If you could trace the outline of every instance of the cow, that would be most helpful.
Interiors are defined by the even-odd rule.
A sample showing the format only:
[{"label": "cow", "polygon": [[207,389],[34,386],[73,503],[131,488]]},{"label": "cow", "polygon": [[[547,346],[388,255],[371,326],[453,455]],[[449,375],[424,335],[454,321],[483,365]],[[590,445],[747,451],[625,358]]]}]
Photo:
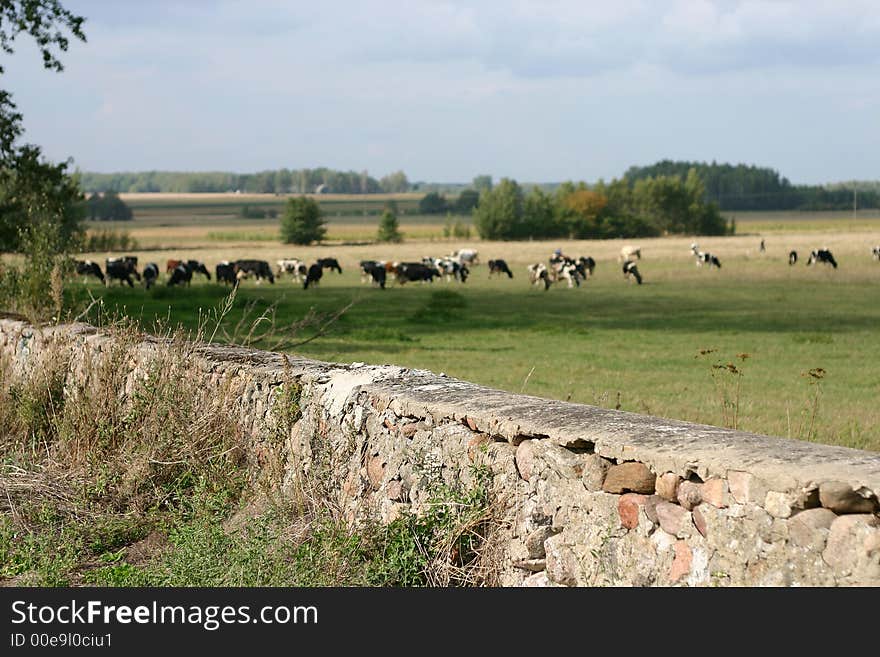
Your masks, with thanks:
[{"label": "cow", "polygon": [[566,279],[569,288],[580,285],[581,278],[586,279],[587,274],[587,270],[581,266],[579,262],[569,257],[562,254],[558,248],[549,259],[548,275],[551,282],[555,282],[561,279]]},{"label": "cow", "polygon": [[302,261],[298,259],[283,259],[276,261],[278,267],[276,275],[280,277],[283,273],[290,273],[294,281],[298,283],[304,281],[307,275],[308,266]]},{"label": "cow", "polygon": [[85,261],[77,260],[75,261],[76,269],[76,273],[79,275],[90,275],[94,276],[100,280],[103,285],[105,282],[105,277],[98,263],[88,260]]},{"label": "cow", "polygon": [[131,287],[135,287],[131,277],[133,276],[140,282],[141,276],[136,267],[137,263],[137,258],[133,256],[126,256],[121,258],[107,258],[105,262],[105,268],[108,286],[112,279],[118,279],[121,283],[126,283]]},{"label": "cow", "polygon": [[470,272],[467,266],[448,256],[440,258],[426,257],[422,259],[422,264],[437,270],[439,276],[445,276],[446,281],[449,282],[453,280],[457,280],[463,283],[466,282]]},{"label": "cow", "polygon": [[183,263],[183,260],[173,259],[168,259],[166,262],[166,274],[170,274],[174,271],[176,267]]},{"label": "cow", "polygon": [[198,273],[205,275],[208,280],[211,280],[210,272],[209,271],[203,262],[195,260],[187,260],[184,264],[188,267],[193,274]]},{"label": "cow", "polygon": [[386,277],[389,270],[387,267],[388,262],[375,260],[361,260],[359,263],[361,282],[365,284],[371,282],[371,280],[375,280],[372,274],[372,269],[379,267],[383,269],[386,273]]},{"label": "cow", "polygon": [[473,249],[461,249],[454,252],[448,257],[463,265],[474,265],[479,264],[478,251]]},{"label": "cow", "polygon": [[381,289],[385,289],[387,277],[387,272],[385,267],[385,263],[378,261],[361,261],[360,264],[363,281],[366,276],[378,285]]},{"label": "cow", "polygon": [[837,263],[832,254],[826,247],[821,249],[813,250],[810,255],[806,263],[808,266],[815,262],[830,264],[835,270],[838,266]]},{"label": "cow", "polygon": [[591,276],[592,276],[596,266],[595,260],[589,256],[585,257],[581,256],[577,260],[575,265],[578,271],[585,280]]},{"label": "cow", "polygon": [[237,279],[247,278],[252,275],[256,278],[258,284],[264,279],[268,279],[272,285],[275,281],[275,277],[268,262],[263,260],[252,260],[247,259],[235,261],[234,266]]},{"label": "cow", "polygon": [[627,260],[623,265],[623,275],[628,281],[635,280],[639,285],[642,284],[642,278],[635,261]]},{"label": "cow", "polygon": [[545,292],[550,286],[551,282],[546,265],[542,263],[535,263],[527,267],[527,271],[529,272],[529,279],[531,284],[536,285],[543,283]]},{"label": "cow", "polygon": [[306,278],[303,285],[303,289],[307,289],[311,284],[314,288],[318,284],[323,275],[323,267],[317,262],[309,266]]},{"label": "cow", "polygon": [[171,286],[183,284],[188,286],[190,284],[192,277],[192,270],[188,267],[186,263],[182,262],[172,271],[167,283],[167,286]]},{"label": "cow", "polygon": [[336,258],[319,258],[316,263],[323,269],[329,269],[337,271],[337,273],[342,274],[342,270]]},{"label": "cow", "polygon": [[149,262],[144,268],[142,274],[144,283],[146,289],[150,289],[159,277],[159,268],[157,264],[153,262]]},{"label": "cow", "polygon": [[228,261],[222,261],[215,266],[215,274],[217,282],[221,282],[227,284],[237,287],[239,280],[236,276],[236,272],[233,264]]},{"label": "cow", "polygon": [[710,268],[714,266],[720,269],[721,265],[720,260],[713,254],[706,252],[699,251],[697,243],[692,243],[691,250],[695,257],[697,266],[701,266],[704,264],[709,264]]},{"label": "cow", "polygon": [[433,278],[442,276],[440,272],[436,267],[426,265],[425,263],[410,262],[404,262],[397,265],[396,272],[398,282],[402,285],[409,281],[425,281],[433,283]]},{"label": "cow", "polygon": [[796,250],[792,250],[789,254],[789,258],[788,261],[790,266],[796,264],[796,263],[798,259],[798,255]]},{"label": "cow", "polygon": [[872,259],[880,261],[880,245],[873,247],[872,248]]},{"label": "cow", "polygon": [[514,277],[505,260],[501,259],[493,259],[488,261],[489,277],[491,278],[493,274],[506,274],[510,278]]},{"label": "cow", "polygon": [[619,261],[624,263],[634,257],[638,260],[641,258],[641,248],[637,246],[626,245],[621,248],[620,254],[618,257]]}]

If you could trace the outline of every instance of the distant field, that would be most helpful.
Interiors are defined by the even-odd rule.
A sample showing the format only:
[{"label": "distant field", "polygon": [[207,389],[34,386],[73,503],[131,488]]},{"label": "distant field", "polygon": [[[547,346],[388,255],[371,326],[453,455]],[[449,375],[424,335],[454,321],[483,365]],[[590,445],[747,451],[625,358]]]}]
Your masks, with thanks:
[{"label": "distant field", "polygon": [[[860,230],[820,231],[803,229],[804,219],[792,218],[790,231],[765,235],[767,252],[759,253],[757,233],[724,238],[696,237],[702,249],[718,254],[724,267],[719,271],[696,267],[690,251],[692,236],[638,240],[644,256],[639,265],[646,282],[641,287],[624,281],[617,258],[622,241],[483,242],[477,239],[409,239],[398,245],[334,243],[303,248],[253,236],[270,235],[275,223],[244,220],[161,226],[136,221],[128,224],[143,243],[158,239],[163,247],[138,251],[141,264],[173,257],[195,257],[213,267],[220,260],[244,257],[261,259],[338,257],[345,273],[326,273],[318,289],[305,291],[286,278],[273,285],[244,282],[227,323],[234,326],[252,303],[251,317],[275,304],[277,325],[290,325],[312,309],[332,313],[354,300],[355,304],[324,336],[294,351],[320,359],[394,364],[428,369],[500,389],[717,425],[730,422],[735,395],[722,407],[723,392],[739,379],[738,426],[746,430],[880,451],[880,378],[876,373],[876,354],[880,352],[880,263],[870,258],[870,246],[880,244],[880,221]],[[72,293],[103,295],[106,309],[133,315],[148,329],[158,317],[193,328],[224,300],[228,289],[199,279],[188,289],[169,288],[162,284],[152,291],[75,283]],[[514,279],[489,279],[485,264],[476,266],[468,283],[407,284],[382,291],[361,283],[356,264],[362,259],[412,260],[449,253],[466,245],[478,249],[483,259],[504,257],[514,271]],[[572,255],[592,255],[598,262],[595,277],[580,288],[553,287],[547,293],[528,285],[525,269],[530,262],[545,261],[557,246]],[[809,249],[824,245],[834,250],[840,269],[804,265]],[[440,232],[440,225],[402,221],[405,233],[423,227]],[[741,368],[742,378],[712,366],[730,362]],[[815,367],[827,371],[817,387],[807,372]],[[359,225],[330,222],[330,226],[355,234]],[[797,267],[786,264],[791,248],[802,253]],[[217,239],[217,234],[241,232],[241,241]],[[272,338],[259,346],[271,348],[278,343]],[[366,238],[374,228],[361,223]],[[102,260],[107,253],[86,254]]]},{"label": "distant field", "polygon": [[807,213],[790,211],[770,212],[727,212],[723,214],[728,218],[734,218],[737,223],[738,233],[762,234],[779,233],[786,233],[794,231],[827,232],[847,232],[871,230],[880,226],[880,210],[873,209],[857,211],[854,215],[853,211],[813,212]]}]

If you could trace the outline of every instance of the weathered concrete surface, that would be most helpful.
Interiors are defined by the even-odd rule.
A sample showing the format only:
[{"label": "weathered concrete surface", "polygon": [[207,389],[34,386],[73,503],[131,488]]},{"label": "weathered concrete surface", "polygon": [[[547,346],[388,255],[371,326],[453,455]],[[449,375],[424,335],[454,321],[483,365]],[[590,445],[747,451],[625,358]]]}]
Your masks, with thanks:
[{"label": "weathered concrete surface", "polygon": [[[207,385],[230,379],[239,389],[241,424],[262,449],[269,449],[261,438],[278,430],[271,413],[284,386],[293,379],[302,389],[302,413],[281,449],[285,483],[292,481],[318,458],[329,457],[342,502],[369,501],[377,516],[388,522],[406,509],[418,512],[437,482],[469,484],[471,464],[481,462],[491,470],[497,498],[505,500],[507,519],[504,585],[567,585],[703,586],[716,585],[880,585],[879,454],[767,436],[502,392],[426,371],[399,367],[337,364],[217,345],[194,349]],[[65,343],[82,359],[97,358],[113,339],[84,324],[37,330],[21,322],[0,319],[0,358],[15,370],[25,370],[52,341]],[[147,336],[131,348],[133,372],[162,342]]]}]

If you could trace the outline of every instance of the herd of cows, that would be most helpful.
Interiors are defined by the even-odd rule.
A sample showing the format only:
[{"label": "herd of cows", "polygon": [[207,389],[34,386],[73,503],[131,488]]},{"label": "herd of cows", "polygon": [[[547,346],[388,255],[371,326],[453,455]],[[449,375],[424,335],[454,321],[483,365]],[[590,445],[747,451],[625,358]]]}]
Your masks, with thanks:
[{"label": "herd of cows", "polygon": [[[424,257],[421,261],[407,262],[364,260],[359,263],[362,283],[373,283],[383,290],[390,279],[402,285],[408,282],[432,282],[436,279],[464,283],[470,274],[470,268],[480,263],[478,251],[472,249],[462,249],[443,257]],[[244,279],[267,280],[274,285],[276,278],[288,275],[305,289],[318,285],[326,269],[342,274],[342,268],[336,258],[327,257],[308,264],[298,258],[277,260],[275,270],[266,260],[246,259],[219,262],[214,268],[215,282],[236,286]],[[541,262],[531,264],[526,267],[530,284],[548,289],[553,284],[564,280],[569,288],[578,286],[592,276],[597,262],[590,256],[569,257],[556,248],[546,264]],[[93,276],[108,286],[114,279],[133,288],[135,279],[149,289],[159,281],[160,271],[158,263],[150,262],[139,272],[137,256],[106,258],[103,272],[98,262],[76,260],[76,273],[85,276]],[[194,275],[202,275],[211,281],[211,274],[205,263],[197,260],[182,260],[168,259],[165,266],[167,286],[189,285]],[[643,278],[636,262],[642,258],[640,246],[623,246],[618,259],[625,279],[642,285]],[[692,243],[691,250],[698,266],[721,268],[720,259],[714,254],[700,250],[698,243]],[[836,269],[838,264],[829,248],[811,250],[806,264],[825,263]],[[515,277],[504,259],[489,259],[487,263],[490,278],[496,275]],[[789,266],[797,263],[799,254],[793,250],[789,254]],[[871,249],[873,259],[880,261],[880,245]]]}]

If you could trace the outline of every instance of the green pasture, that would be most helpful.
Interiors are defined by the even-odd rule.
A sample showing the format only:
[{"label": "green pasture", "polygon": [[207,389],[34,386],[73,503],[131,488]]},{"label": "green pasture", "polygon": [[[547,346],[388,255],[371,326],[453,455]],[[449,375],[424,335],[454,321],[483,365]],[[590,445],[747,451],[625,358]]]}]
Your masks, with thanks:
[{"label": "green pasture", "polygon": [[[475,267],[467,284],[449,283],[390,285],[385,291],[362,283],[354,267],[345,262],[343,275],[327,271],[318,289],[304,290],[287,278],[272,285],[244,281],[216,337],[238,341],[263,311],[274,311],[274,329],[255,347],[268,348],[313,335],[313,327],[294,332],[288,328],[310,312],[333,313],[354,303],[322,336],[291,351],[327,361],[391,364],[427,369],[498,389],[716,425],[727,425],[754,432],[880,451],[880,382],[876,358],[880,348],[880,265],[867,259],[838,270],[787,266],[781,259],[729,261],[721,272],[695,267],[690,259],[669,258],[640,264],[646,283],[640,286],[624,281],[615,264],[600,261],[595,276],[579,288],[553,287],[547,292],[529,285],[517,266],[514,279],[489,279],[485,265]],[[189,288],[169,288],[162,282],[152,290],[74,282],[68,290],[81,301],[91,294],[103,299],[103,314],[123,313],[136,318],[147,331],[159,324],[214,332],[215,315],[231,290],[200,278]],[[95,304],[89,321],[102,322]]]}]

